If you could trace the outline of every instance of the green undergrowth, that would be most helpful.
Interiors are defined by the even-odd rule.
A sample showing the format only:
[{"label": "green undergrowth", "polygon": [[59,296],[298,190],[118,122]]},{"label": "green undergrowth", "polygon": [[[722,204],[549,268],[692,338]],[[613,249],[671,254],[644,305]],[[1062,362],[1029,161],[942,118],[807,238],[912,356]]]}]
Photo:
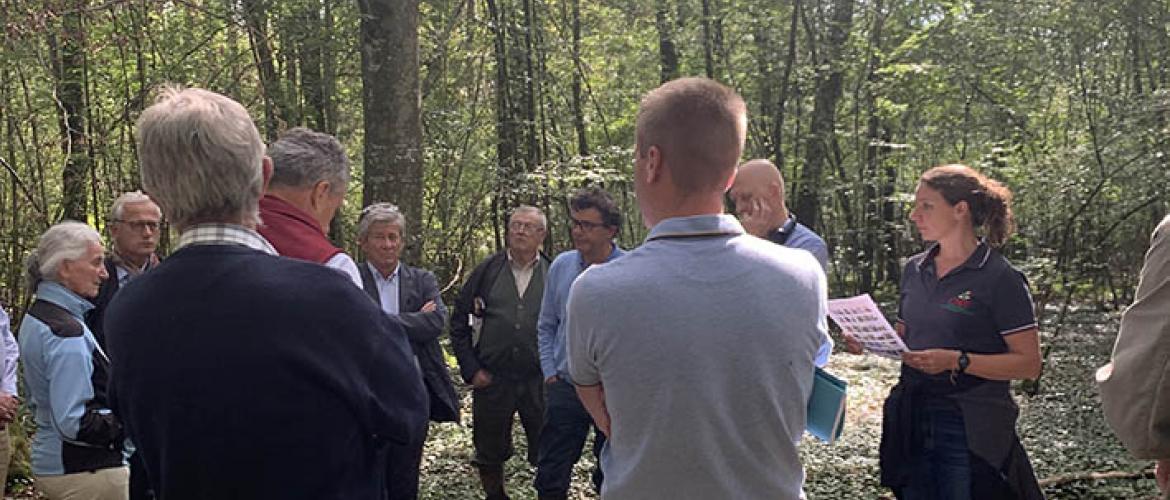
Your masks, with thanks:
[{"label": "green undergrowth", "polygon": [[[1107,427],[1100,410],[1100,400],[1092,377],[1094,370],[1108,360],[1116,332],[1116,318],[1088,310],[1071,315],[1058,339],[1045,334],[1044,343],[1054,343],[1039,393],[1034,397],[1015,391],[1021,414],[1018,431],[1041,479],[1058,479],[1081,473],[1102,472],[1139,472],[1151,466],[1150,462],[1131,459]],[[809,499],[877,499],[891,494],[878,484],[878,453],[882,402],[897,378],[898,363],[871,356],[855,356],[837,353],[827,369],[851,383],[846,430],[842,438],[830,446],[806,436],[800,448],[807,475],[806,491]],[[464,392],[464,425],[432,425],[422,472],[422,500],[482,498],[471,460],[470,399]],[[1071,480],[1044,487],[1049,499],[1138,499],[1155,497],[1156,488],[1151,478]],[[507,465],[509,495],[515,500],[536,498],[532,483],[534,470],[522,459],[525,445],[521,428],[515,427],[516,454]],[[586,451],[575,469],[571,499],[596,499],[589,487],[589,473],[594,458]]]}]

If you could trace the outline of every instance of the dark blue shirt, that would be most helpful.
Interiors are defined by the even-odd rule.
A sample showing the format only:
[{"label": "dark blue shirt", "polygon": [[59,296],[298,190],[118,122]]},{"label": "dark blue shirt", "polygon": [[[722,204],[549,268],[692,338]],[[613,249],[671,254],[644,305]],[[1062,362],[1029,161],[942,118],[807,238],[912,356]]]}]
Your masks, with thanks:
[{"label": "dark blue shirt", "polygon": [[926,251],[911,257],[903,272],[898,313],[899,321],[905,325],[905,342],[911,350],[935,348],[956,349],[979,353],[1002,353],[1008,351],[1003,336],[1028,330],[1037,326],[1033,305],[1025,276],[997,252],[982,241],[967,260],[941,278],[937,276],[934,258],[940,249],[937,243]]}]

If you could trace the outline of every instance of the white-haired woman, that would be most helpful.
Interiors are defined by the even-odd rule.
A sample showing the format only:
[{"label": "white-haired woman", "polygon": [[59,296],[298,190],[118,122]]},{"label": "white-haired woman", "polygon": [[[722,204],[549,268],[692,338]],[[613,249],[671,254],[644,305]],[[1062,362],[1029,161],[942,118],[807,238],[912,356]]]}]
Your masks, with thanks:
[{"label": "white-haired woman", "polygon": [[54,225],[42,234],[27,262],[27,282],[36,299],[23,319],[19,332],[20,347],[23,355],[23,373],[28,392],[28,402],[36,423],[36,432],[32,442],[32,469],[38,489],[52,500],[80,499],[119,500],[128,498],[129,475],[123,452],[123,432],[106,399],[108,360],[84,322],[84,314],[93,307],[90,302],[108,275],[103,263],[102,237],[91,226],[77,222],[68,221]]}]

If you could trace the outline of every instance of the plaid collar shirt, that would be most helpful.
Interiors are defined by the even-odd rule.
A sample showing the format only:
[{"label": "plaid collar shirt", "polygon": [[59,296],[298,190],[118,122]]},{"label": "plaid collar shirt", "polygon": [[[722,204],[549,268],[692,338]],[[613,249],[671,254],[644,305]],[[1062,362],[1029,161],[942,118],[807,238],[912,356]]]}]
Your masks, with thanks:
[{"label": "plaid collar shirt", "polygon": [[216,223],[207,223],[194,225],[181,234],[177,245],[176,250],[189,246],[198,245],[240,245],[275,256],[279,255],[272,245],[256,231],[236,224]]}]

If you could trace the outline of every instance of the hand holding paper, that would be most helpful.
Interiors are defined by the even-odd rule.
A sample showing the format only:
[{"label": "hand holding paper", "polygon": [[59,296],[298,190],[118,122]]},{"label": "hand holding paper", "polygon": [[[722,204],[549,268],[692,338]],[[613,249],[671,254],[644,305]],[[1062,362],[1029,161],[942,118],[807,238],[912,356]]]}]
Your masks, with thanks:
[{"label": "hand holding paper", "polygon": [[847,337],[847,341],[852,346],[848,339],[852,339],[864,349],[878,355],[893,359],[901,359],[901,353],[908,351],[907,347],[867,293],[856,297],[828,300],[829,315],[838,325]]}]

